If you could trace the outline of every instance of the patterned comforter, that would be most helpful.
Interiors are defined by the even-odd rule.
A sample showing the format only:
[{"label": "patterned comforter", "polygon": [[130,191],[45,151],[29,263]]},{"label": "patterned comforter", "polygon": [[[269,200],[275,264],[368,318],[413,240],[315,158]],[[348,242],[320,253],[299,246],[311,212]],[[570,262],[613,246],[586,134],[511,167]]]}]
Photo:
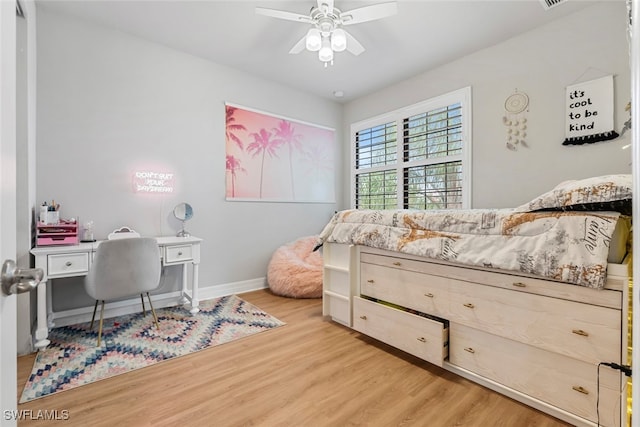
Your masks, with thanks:
[{"label": "patterned comforter", "polygon": [[474,209],[468,210],[418,211],[406,210],[347,210],[336,213],[319,236],[319,244],[330,242],[361,245],[448,261],[466,265],[501,269],[531,274],[554,280],[592,288],[604,288],[609,247],[620,214],[615,212],[517,212],[511,209],[492,210]]}]

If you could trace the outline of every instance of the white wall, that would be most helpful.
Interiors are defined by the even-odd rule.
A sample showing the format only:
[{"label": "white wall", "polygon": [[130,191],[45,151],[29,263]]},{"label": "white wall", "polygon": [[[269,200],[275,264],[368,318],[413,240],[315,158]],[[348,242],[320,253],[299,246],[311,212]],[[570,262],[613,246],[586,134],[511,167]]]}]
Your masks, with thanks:
[{"label": "white wall", "polygon": [[[473,110],[472,208],[515,207],[552,188],[561,181],[612,173],[630,173],[631,150],[621,150],[630,140],[630,133],[617,140],[581,146],[564,146],[565,86],[613,73],[615,90],[615,124],[618,132],[630,115],[623,109],[630,100],[629,50],[626,35],[626,9],[624,1],[598,3],[582,11],[463,58],[346,104],[344,118],[344,140],[349,141],[349,124],[467,86],[472,86]],[[526,92],[530,99],[528,118],[528,149],[520,148],[514,152],[505,147],[506,128],[502,123],[505,99],[516,90]],[[350,158],[349,144],[345,144],[344,158]],[[347,161],[344,172],[348,178],[350,166]],[[348,193],[342,203],[349,207]]]},{"label": "white wall", "polygon": [[[337,129],[337,144],[341,145],[342,106],[338,104],[116,31],[54,13],[38,4],[38,79],[37,202],[54,199],[60,203],[62,216],[94,221],[96,238],[100,239],[121,225],[129,225],[144,235],[174,235],[181,225],[172,217],[172,208],[183,200],[193,205],[194,217],[187,225],[187,230],[204,240],[201,253],[200,287],[217,286],[265,277],[267,264],[274,249],[299,237],[319,233],[336,208],[335,204],[225,202],[225,101]],[[176,190],[170,195],[133,193],[132,172],[149,169],[175,173]],[[55,294],[63,295],[54,301],[55,309],[68,308],[78,296],[78,282]]]}]

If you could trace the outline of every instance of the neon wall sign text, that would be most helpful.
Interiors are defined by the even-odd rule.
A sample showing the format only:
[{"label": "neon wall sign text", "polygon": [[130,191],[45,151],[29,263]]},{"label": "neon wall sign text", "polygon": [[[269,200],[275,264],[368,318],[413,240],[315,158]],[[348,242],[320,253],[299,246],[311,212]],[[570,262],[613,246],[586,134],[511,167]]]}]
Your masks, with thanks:
[{"label": "neon wall sign text", "polygon": [[133,176],[133,186],[135,192],[150,193],[172,193],[174,190],[174,174],[170,173],[147,171],[136,171]]}]

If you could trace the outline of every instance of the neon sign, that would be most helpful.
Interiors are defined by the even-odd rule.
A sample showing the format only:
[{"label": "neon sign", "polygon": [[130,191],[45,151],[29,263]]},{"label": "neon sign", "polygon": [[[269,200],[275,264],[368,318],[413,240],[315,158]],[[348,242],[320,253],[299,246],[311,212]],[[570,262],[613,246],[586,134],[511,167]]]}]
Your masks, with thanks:
[{"label": "neon sign", "polygon": [[154,193],[172,193],[174,190],[174,173],[168,173],[148,171],[136,171],[133,176],[133,186],[135,192]]}]

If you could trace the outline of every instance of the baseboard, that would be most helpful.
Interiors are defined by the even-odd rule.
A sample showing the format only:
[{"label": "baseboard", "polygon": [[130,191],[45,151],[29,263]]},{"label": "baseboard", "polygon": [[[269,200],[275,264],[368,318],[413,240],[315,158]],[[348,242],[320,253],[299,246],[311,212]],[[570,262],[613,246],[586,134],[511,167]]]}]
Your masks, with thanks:
[{"label": "baseboard", "polygon": [[[89,306],[68,310],[54,312],[52,317],[53,319],[54,327],[62,326],[91,321],[94,306]],[[135,313],[142,311],[141,299],[138,297],[129,299],[105,304],[104,318],[108,318]],[[161,308],[180,304],[181,292],[175,291],[173,292],[151,295],[154,308]],[[149,309],[145,296],[145,305],[148,311]],[[99,319],[99,311],[95,316]]]},{"label": "baseboard", "polygon": [[[198,288],[200,301],[206,300],[223,296],[242,293],[267,288],[266,277],[248,280]],[[94,306],[90,306],[67,310],[53,313],[53,318],[54,326],[62,326],[91,321]],[[140,312],[142,309],[140,298],[138,297],[126,300],[105,304],[105,308],[104,317],[107,318]],[[174,306],[181,304],[181,291],[179,291],[151,295],[154,308],[158,308]]]},{"label": "baseboard", "polygon": [[233,294],[239,294],[256,290],[267,288],[266,277],[259,278],[225,284],[206,287],[201,287],[198,289],[199,293],[199,299],[202,300],[210,299]]}]

